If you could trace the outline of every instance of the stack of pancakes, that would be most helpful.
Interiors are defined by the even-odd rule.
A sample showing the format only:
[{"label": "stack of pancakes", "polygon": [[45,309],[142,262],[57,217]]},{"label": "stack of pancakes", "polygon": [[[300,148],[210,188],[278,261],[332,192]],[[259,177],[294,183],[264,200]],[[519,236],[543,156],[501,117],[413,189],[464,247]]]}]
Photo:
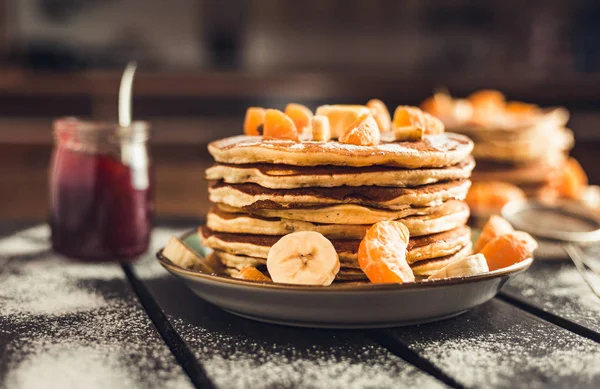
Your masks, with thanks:
[{"label": "stack of pancakes", "polygon": [[558,108],[554,110],[547,110],[533,120],[524,121],[521,125],[491,128],[486,126],[470,125],[454,128],[453,130],[467,135],[472,138],[475,143],[473,154],[477,160],[477,165],[472,178],[474,182],[487,181],[500,181],[514,184],[522,189],[528,197],[539,197],[557,189],[558,181],[569,151],[573,145],[573,136],[571,131],[565,127],[568,115],[565,110]]},{"label": "stack of pancakes", "polygon": [[574,142],[572,131],[565,127],[569,117],[568,111],[563,108],[542,109],[532,104],[516,102],[505,102],[502,94],[496,91],[479,91],[465,99],[454,99],[446,93],[439,93],[422,104],[423,109],[438,116],[450,131],[467,135],[475,142],[473,154],[477,162],[472,178],[474,183],[481,182],[498,181],[513,184],[523,190],[528,197],[541,197],[545,198],[558,196],[557,186],[559,185],[562,169]]},{"label": "stack of pancakes", "polygon": [[456,257],[471,254],[471,231],[466,225],[470,211],[464,200],[470,185],[470,176],[475,163],[471,155],[473,144],[466,136],[446,133],[438,135],[427,135],[419,142],[395,142],[382,136],[382,142],[376,146],[361,146],[342,144],[335,140],[329,142],[266,140],[259,136],[238,136],[215,141],[209,145],[209,151],[217,162],[206,171],[206,178],[211,181],[209,189],[210,199],[214,204],[199,232],[204,245],[213,249],[214,253],[232,276],[245,267],[254,266],[265,272],[268,251],[282,236],[295,231],[317,231],[331,240],[339,255],[341,268],[335,281],[355,281],[368,280],[358,265],[357,254],[360,242],[371,225],[381,220],[401,220],[410,231],[407,259],[416,275],[429,275]]}]

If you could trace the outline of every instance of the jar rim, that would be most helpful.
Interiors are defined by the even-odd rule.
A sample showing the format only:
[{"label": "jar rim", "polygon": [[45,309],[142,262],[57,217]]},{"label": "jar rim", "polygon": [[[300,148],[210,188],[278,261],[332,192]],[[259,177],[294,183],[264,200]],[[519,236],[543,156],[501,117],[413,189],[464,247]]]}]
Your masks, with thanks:
[{"label": "jar rim", "polygon": [[116,122],[85,120],[83,120],[76,117],[59,117],[54,120],[53,125],[53,129],[56,134],[60,132],[78,132],[90,135],[94,134],[103,135],[115,135],[119,137],[130,137],[136,135],[148,135],[151,128],[149,122],[138,120],[134,121],[127,127],[122,127]]}]

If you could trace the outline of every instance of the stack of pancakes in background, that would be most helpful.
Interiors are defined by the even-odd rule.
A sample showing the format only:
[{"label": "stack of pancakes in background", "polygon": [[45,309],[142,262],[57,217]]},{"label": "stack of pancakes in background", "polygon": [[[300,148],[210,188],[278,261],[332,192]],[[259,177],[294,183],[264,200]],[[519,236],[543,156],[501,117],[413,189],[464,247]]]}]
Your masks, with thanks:
[{"label": "stack of pancakes in background", "polygon": [[438,93],[421,104],[424,110],[435,115],[443,121],[448,130],[469,136],[475,143],[473,153],[478,163],[472,177],[474,185],[468,201],[473,213],[485,216],[491,213],[497,213],[503,204],[501,199],[498,208],[486,201],[485,196],[508,200],[523,197],[529,197],[550,200],[560,197],[562,175],[569,152],[574,142],[572,132],[565,127],[569,117],[568,111],[563,108],[543,109],[535,105],[519,102],[507,102],[501,92],[490,90],[483,90],[472,94],[466,99],[455,99],[446,93]]},{"label": "stack of pancakes in background", "polygon": [[229,275],[235,275],[243,268],[253,266],[265,272],[268,250],[283,236],[294,231],[317,231],[329,239],[338,253],[341,267],[335,281],[357,281],[368,280],[358,264],[357,255],[360,242],[369,227],[382,220],[400,220],[407,226],[410,232],[407,259],[415,275],[430,275],[453,259],[471,253],[471,231],[466,225],[470,210],[465,202],[474,163],[471,153],[474,144],[465,136],[449,133],[427,135],[421,140],[413,142],[400,142],[382,132],[379,145],[367,146],[340,143],[333,133],[330,141],[291,141],[243,135],[215,141],[209,145],[209,151],[217,162],[206,171],[206,179],[210,180],[209,195],[213,206],[207,217],[207,223],[199,229],[201,240],[225,266]]}]

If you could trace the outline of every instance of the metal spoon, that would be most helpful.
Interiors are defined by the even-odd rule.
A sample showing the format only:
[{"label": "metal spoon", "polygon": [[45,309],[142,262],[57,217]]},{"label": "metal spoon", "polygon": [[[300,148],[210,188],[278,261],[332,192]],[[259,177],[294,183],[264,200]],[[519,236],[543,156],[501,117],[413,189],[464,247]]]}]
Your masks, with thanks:
[{"label": "metal spoon", "polygon": [[137,63],[134,61],[130,61],[126,67],[122,76],[119,90],[118,111],[118,117],[119,125],[124,128],[129,127],[132,121],[132,92],[134,76],[137,68]]}]

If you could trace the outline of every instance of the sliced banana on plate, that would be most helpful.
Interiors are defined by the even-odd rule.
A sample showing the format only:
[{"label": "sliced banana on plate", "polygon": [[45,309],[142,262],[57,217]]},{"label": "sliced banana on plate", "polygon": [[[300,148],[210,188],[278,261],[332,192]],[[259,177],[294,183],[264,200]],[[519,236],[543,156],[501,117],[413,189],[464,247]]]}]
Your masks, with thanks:
[{"label": "sliced banana on plate", "polygon": [[332,283],[340,269],[339,257],[332,243],[320,233],[311,231],[301,231],[286,235],[273,245],[268,253],[267,262],[268,271],[274,282],[281,283],[309,285],[321,285],[326,286]]},{"label": "sliced banana on plate", "polygon": [[456,259],[447,264],[447,265],[430,276],[428,279],[440,279],[454,277],[462,277],[485,273],[490,271],[489,270],[486,259],[483,254],[476,254]]},{"label": "sliced banana on plate", "polygon": [[182,241],[176,237],[172,236],[163,250],[162,255],[178,266],[182,267],[182,268],[198,270],[208,274],[213,273],[213,269],[204,263],[204,259]]}]

